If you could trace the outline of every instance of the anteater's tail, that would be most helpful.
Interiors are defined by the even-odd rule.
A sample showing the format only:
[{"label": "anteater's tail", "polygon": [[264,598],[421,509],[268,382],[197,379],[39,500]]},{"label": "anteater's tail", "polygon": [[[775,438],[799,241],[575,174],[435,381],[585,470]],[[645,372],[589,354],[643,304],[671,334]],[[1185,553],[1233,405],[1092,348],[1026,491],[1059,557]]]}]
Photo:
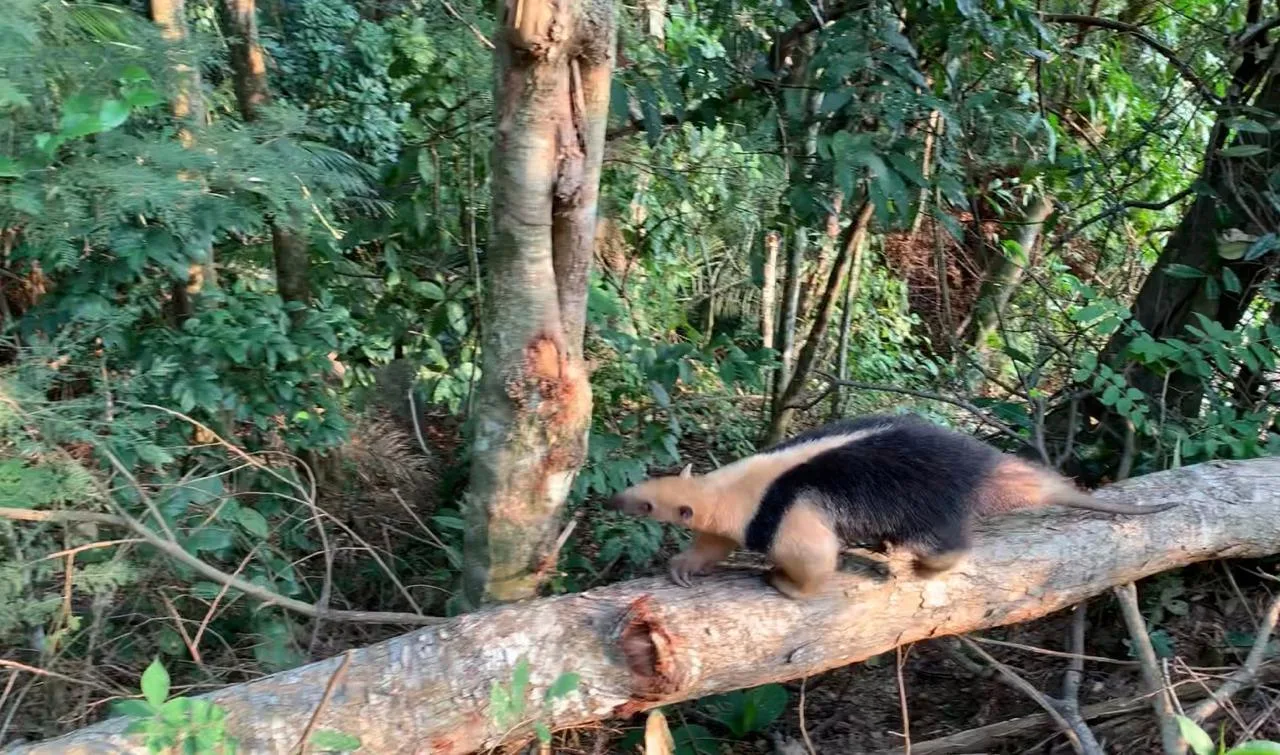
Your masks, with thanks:
[{"label": "anteater's tail", "polygon": [[1147,506],[1138,506],[1106,502],[1099,500],[1093,496],[1076,488],[1071,482],[1046,470],[1043,492],[1047,503],[1054,503],[1073,508],[1127,515],[1145,515],[1164,511],[1174,507],[1178,503],[1169,503]]},{"label": "anteater's tail", "polygon": [[1137,506],[1104,502],[1076,488],[1072,482],[1046,467],[1013,457],[1004,457],[996,466],[980,492],[979,509],[983,514],[996,514],[1024,509],[1036,509],[1054,505],[1116,514],[1141,515],[1157,513],[1173,507],[1176,503],[1147,506]]}]

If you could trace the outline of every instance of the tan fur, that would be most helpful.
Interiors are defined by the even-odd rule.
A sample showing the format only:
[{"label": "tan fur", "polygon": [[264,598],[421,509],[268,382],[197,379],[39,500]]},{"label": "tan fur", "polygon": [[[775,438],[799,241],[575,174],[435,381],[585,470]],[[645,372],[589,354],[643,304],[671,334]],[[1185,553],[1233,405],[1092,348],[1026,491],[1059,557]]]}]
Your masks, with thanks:
[{"label": "tan fur", "polygon": [[793,505],[779,527],[768,555],[776,568],[770,576],[770,583],[782,593],[794,599],[804,599],[813,596],[837,569],[841,545],[827,515],[816,501],[800,498]]},{"label": "tan fur", "polygon": [[[691,547],[673,559],[668,569],[675,583],[688,586],[691,575],[702,573],[722,561],[744,543],[746,527],[753,518],[768,487],[782,474],[826,451],[851,443],[884,431],[880,428],[870,428],[853,433],[825,438],[776,451],[752,455],[703,476],[693,476],[688,466],[678,475],[643,481],[615,497],[614,505],[622,511],[688,527],[696,533]],[[769,581],[782,592],[796,599],[812,595],[837,568],[841,545],[827,517],[813,501],[798,501],[784,519],[769,555],[776,567]],[[690,509],[688,519],[681,514],[684,508]]]},{"label": "tan fur", "polygon": [[788,448],[777,452],[756,454],[720,468],[701,478],[713,498],[705,516],[700,521],[695,513],[696,529],[721,533],[743,543],[746,527],[753,517],[768,487],[782,474],[824,452],[858,441],[882,431],[872,428],[854,433],[826,438]]},{"label": "tan fur", "polygon": [[1042,471],[1016,458],[1008,458],[1000,461],[978,495],[978,513],[983,515],[998,514],[1047,506],[1050,502],[1046,494],[1047,470]]}]

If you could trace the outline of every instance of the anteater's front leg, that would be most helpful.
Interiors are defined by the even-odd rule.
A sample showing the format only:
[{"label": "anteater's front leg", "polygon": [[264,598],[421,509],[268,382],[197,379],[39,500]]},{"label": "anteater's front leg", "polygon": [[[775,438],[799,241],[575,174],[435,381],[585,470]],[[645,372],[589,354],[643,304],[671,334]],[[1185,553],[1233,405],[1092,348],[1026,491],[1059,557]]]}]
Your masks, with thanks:
[{"label": "anteater's front leg", "polygon": [[695,533],[691,547],[672,559],[669,566],[669,572],[673,581],[680,586],[688,587],[692,585],[691,576],[707,573],[711,567],[727,558],[738,545],[735,541],[721,536],[705,533]]}]

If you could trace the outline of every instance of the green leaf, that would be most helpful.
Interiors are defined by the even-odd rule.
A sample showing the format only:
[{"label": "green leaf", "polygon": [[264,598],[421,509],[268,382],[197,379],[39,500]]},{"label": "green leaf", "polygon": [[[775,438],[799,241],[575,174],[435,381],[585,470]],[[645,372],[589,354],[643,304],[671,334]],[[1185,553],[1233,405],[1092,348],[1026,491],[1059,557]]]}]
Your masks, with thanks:
[{"label": "green leaf", "polygon": [[1280,755],[1280,743],[1272,741],[1252,741],[1237,746],[1226,752],[1225,755]]},{"label": "green leaf", "polygon": [[148,703],[154,708],[158,709],[163,706],[168,696],[170,688],[170,678],[167,671],[156,657],[144,672],[141,678],[141,689]]},{"label": "green leaf", "polygon": [[185,548],[190,552],[197,555],[204,551],[219,551],[230,547],[233,541],[231,534],[228,530],[216,526],[208,525],[193,532],[186,542]]},{"label": "green leaf", "polygon": [[131,109],[145,109],[154,107],[165,102],[164,96],[158,91],[148,86],[133,88],[123,93],[124,100]]},{"label": "green leaf", "polygon": [[549,701],[564,697],[573,692],[577,689],[580,682],[580,675],[574,672],[565,672],[558,677],[547,690],[545,697]]},{"label": "green leaf", "polygon": [[126,122],[130,113],[130,109],[127,103],[113,99],[106,99],[99,108],[98,119],[104,131],[116,128]]},{"label": "green leaf", "polygon": [[155,708],[144,700],[130,699],[116,701],[112,707],[112,713],[118,716],[136,718],[149,718],[156,712]]},{"label": "green leaf", "polygon": [[120,81],[127,83],[137,83],[145,81],[150,81],[152,78],[145,68],[132,64],[125,67],[120,74]]},{"label": "green leaf", "polygon": [[1228,292],[1235,293],[1241,293],[1241,283],[1236,273],[1229,268],[1222,269],[1222,282],[1224,287]]},{"label": "green leaf", "polygon": [[1221,150],[1220,154],[1224,157],[1247,157],[1259,155],[1266,152],[1267,148],[1261,145],[1251,144],[1237,144]]},{"label": "green leaf", "polygon": [[1083,308],[1075,312],[1071,316],[1072,320],[1076,322],[1088,322],[1096,319],[1106,313],[1109,309],[1108,305],[1100,304],[1095,304]]},{"label": "green leaf", "polygon": [[19,178],[25,173],[16,161],[4,155],[0,155],[0,178]]},{"label": "green leaf", "polygon": [[1170,264],[1165,269],[1164,273],[1170,277],[1184,279],[1197,279],[1207,277],[1204,272],[1196,268],[1182,264]]},{"label": "green leaf", "polygon": [[318,750],[327,751],[358,751],[362,745],[361,738],[346,733],[329,729],[319,729],[310,736],[309,743]]},{"label": "green leaf", "polygon": [[270,534],[270,527],[265,517],[255,510],[247,507],[242,507],[237,513],[236,518],[238,522],[245,530],[263,540],[269,539]]},{"label": "green leaf", "polygon": [[550,730],[546,724],[540,721],[534,724],[535,733],[538,739],[544,746],[551,742],[552,735]]},{"label": "green leaf", "polygon": [[1249,248],[1243,256],[1244,261],[1252,261],[1261,257],[1280,246],[1280,240],[1275,232],[1269,232],[1259,237]]},{"label": "green leaf", "polygon": [[530,678],[531,669],[527,657],[522,656],[515,667],[511,684],[511,699],[517,716],[523,710],[524,704]]},{"label": "green leaf", "polygon": [[1182,736],[1197,755],[1214,755],[1216,749],[1212,739],[1202,728],[1189,718],[1180,715],[1176,717]]}]

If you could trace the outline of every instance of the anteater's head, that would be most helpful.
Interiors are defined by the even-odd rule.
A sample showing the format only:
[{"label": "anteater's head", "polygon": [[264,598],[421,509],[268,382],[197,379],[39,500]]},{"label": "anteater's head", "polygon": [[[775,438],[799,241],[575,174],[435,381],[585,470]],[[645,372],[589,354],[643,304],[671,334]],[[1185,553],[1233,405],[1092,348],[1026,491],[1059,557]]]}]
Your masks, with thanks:
[{"label": "anteater's head", "polygon": [[632,516],[646,517],[659,521],[687,526],[692,526],[704,499],[701,478],[692,475],[691,465],[687,465],[679,475],[654,478],[635,485],[612,497],[606,506]]}]

